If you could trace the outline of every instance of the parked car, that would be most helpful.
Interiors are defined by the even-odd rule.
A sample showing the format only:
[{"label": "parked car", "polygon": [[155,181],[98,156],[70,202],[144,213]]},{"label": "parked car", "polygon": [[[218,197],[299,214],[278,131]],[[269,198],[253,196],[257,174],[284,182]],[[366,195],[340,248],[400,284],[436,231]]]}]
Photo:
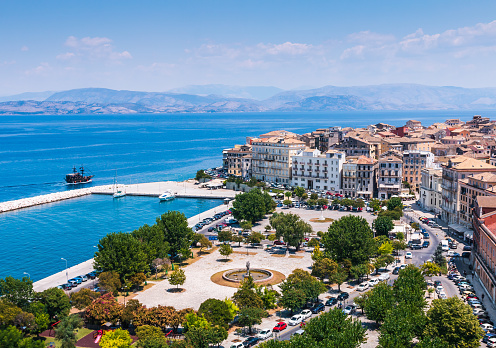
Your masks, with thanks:
[{"label": "parked car", "polygon": [[339,301],[342,301],[349,298],[349,293],[345,292],[341,292],[337,297],[338,302]]},{"label": "parked car", "polygon": [[426,248],[429,247],[430,243],[429,241],[424,241],[422,245],[422,248]]},{"label": "parked car", "polygon": [[278,323],[277,323],[275,327],[274,326],[273,331],[275,331],[279,332],[285,330],[287,328],[287,324],[284,322],[280,322]]},{"label": "parked car", "polygon": [[304,334],[304,330],[302,329],[295,331],[291,336],[291,337],[295,336],[302,335]]},{"label": "parked car", "polygon": [[422,249],[422,246],[419,244],[412,244],[410,247],[411,250],[418,250]]},{"label": "parked car", "polygon": [[445,292],[443,291],[441,291],[438,295],[440,299],[447,299],[447,296]]},{"label": "parked car", "polygon": [[494,329],[493,325],[486,323],[484,323],[479,326],[486,332],[494,331],[492,330]]},{"label": "parked car", "polygon": [[322,303],[318,303],[316,304],[310,308],[311,312],[315,314],[319,313],[320,312],[325,310],[325,305]]},{"label": "parked car", "polygon": [[370,279],[368,282],[369,287],[372,287],[378,284],[381,280],[378,278],[372,278],[374,279]]},{"label": "parked car", "polygon": [[252,347],[256,345],[259,341],[259,338],[255,336],[253,337],[248,337],[243,343],[243,347]]},{"label": "parked car", "polygon": [[398,275],[400,268],[401,267],[395,267],[392,273],[394,274],[392,275]]},{"label": "parked car", "polygon": [[332,306],[338,303],[338,302],[337,298],[333,297],[329,298],[325,303],[325,306]]},{"label": "parked car", "polygon": [[[405,257],[405,259],[412,259],[413,257],[412,253],[410,252],[406,252]],[[412,246],[413,248],[413,245]]]},{"label": "parked car", "polygon": [[292,316],[288,322],[289,325],[291,326],[295,326],[301,323],[303,320],[304,319],[302,315],[301,314],[297,314],[293,316]]},{"label": "parked car", "polygon": [[239,342],[238,343],[234,343],[229,347],[232,348],[244,348],[244,347],[243,343]]},{"label": "parked car", "polygon": [[275,240],[273,244],[274,245],[279,245],[283,246],[286,245],[285,242],[279,240]]},{"label": "parked car", "polygon": [[467,245],[466,244],[463,248],[463,251],[471,251],[472,249],[472,247]]},{"label": "parked car", "polygon": [[346,306],[343,310],[343,313],[347,315],[349,315],[353,314],[356,310],[356,306],[354,305],[350,305]]},{"label": "parked car", "polygon": [[495,338],[496,340],[496,334],[494,333],[488,333],[483,337],[482,341],[483,343],[487,343],[490,338]]},{"label": "parked car", "polygon": [[364,291],[368,289],[369,288],[369,284],[366,282],[359,284],[356,289],[358,291]]},{"label": "parked car", "polygon": [[304,309],[300,314],[303,316],[303,320],[310,318],[312,316],[312,312],[308,309]]},{"label": "parked car", "polygon": [[390,279],[390,274],[388,273],[384,273],[380,275],[378,279],[380,281],[385,281],[389,279]]},{"label": "parked car", "polygon": [[61,285],[63,290],[71,290],[73,286],[71,283],[66,283]]},{"label": "parked car", "polygon": [[265,340],[273,336],[273,331],[269,329],[263,329],[265,330],[261,330],[256,336],[257,337],[261,340]]}]

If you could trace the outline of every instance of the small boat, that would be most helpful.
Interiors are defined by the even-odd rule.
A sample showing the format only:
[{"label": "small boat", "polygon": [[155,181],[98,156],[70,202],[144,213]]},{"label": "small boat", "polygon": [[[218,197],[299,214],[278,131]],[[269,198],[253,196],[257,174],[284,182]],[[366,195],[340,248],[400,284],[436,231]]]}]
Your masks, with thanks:
[{"label": "small boat", "polygon": [[159,196],[159,200],[162,201],[169,201],[174,199],[175,198],[175,194],[170,190],[166,190],[164,193]]},{"label": "small boat", "polygon": [[75,166],[73,168],[73,172],[65,176],[65,180],[67,184],[80,184],[91,183],[94,176],[95,175],[85,176],[84,177],[84,172],[85,170],[83,166],[80,167],[78,172]]},{"label": "small boat", "polygon": [[113,198],[118,198],[126,196],[126,194],[125,190],[119,190],[116,178],[116,174],[114,178],[114,189]]}]

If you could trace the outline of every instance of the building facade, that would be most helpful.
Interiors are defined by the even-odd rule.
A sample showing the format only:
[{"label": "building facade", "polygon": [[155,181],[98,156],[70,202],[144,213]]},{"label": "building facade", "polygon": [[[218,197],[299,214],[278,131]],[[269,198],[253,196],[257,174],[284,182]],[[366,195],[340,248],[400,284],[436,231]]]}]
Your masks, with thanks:
[{"label": "building facade", "polygon": [[251,153],[251,145],[235,145],[235,147],[231,149],[227,149],[223,150],[223,168],[224,172],[228,174],[228,175],[240,177],[242,176],[242,158],[247,155]]},{"label": "building facade", "polygon": [[409,183],[413,191],[419,192],[420,188],[421,180],[422,173],[421,172],[423,168],[429,168],[433,167],[434,161],[434,153],[427,151],[420,151],[407,151],[403,152],[403,180]]},{"label": "building facade", "polygon": [[291,171],[292,161],[292,157],[300,151],[305,149],[305,143],[292,137],[273,137],[267,138],[252,139],[252,176],[259,180],[271,183],[276,183],[290,185],[292,173]]},{"label": "building facade", "polygon": [[341,186],[343,194],[347,197],[354,198],[361,198],[367,200],[374,198],[375,188],[375,174],[377,167],[377,160],[363,156],[347,158],[346,162],[343,164],[342,179],[342,186]]},{"label": "building facade", "polygon": [[442,187],[441,189],[442,179],[442,169],[425,168],[421,170],[420,201],[423,208],[436,213],[437,214],[441,214]]},{"label": "building facade", "polygon": [[378,199],[388,199],[394,196],[398,196],[401,194],[403,174],[403,159],[401,155],[393,151],[385,152],[378,161],[377,178]]},{"label": "building facade", "polygon": [[460,209],[459,214],[459,224],[471,227],[472,225],[472,211],[475,206],[477,197],[482,196],[487,196],[496,197],[496,174],[490,173],[482,173],[478,174],[475,174],[459,180],[460,189],[459,194]]},{"label": "building facade", "polygon": [[302,187],[306,189],[313,189],[329,191],[336,193],[340,193],[342,168],[345,161],[345,153],[334,150],[329,150],[324,153],[317,149],[308,149],[302,150],[292,157],[292,185]]}]

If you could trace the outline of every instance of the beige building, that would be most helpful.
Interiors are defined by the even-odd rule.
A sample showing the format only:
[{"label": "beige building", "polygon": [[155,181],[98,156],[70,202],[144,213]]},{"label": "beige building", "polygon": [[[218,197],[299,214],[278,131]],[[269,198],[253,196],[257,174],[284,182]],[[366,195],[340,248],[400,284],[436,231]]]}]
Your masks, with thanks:
[{"label": "beige building", "polygon": [[385,152],[378,161],[377,178],[378,199],[388,199],[394,196],[399,196],[402,190],[403,168],[403,159],[401,155],[393,151]]},{"label": "beige building", "polygon": [[403,151],[403,180],[409,183],[413,191],[419,192],[421,180],[421,170],[424,168],[431,168],[434,163],[434,156],[432,152],[426,151]]},{"label": "beige building", "polygon": [[353,157],[347,158],[345,163],[343,164],[342,177],[342,185],[341,185],[343,194],[347,197],[356,198],[362,198],[366,200],[369,200],[373,198],[375,189],[375,175],[377,168],[377,160],[363,156]]},{"label": "beige building", "polygon": [[305,149],[305,143],[293,137],[275,137],[252,139],[252,176],[258,180],[275,183],[290,185],[292,175],[291,171],[292,161],[292,157],[300,151]]},{"label": "beige building", "polygon": [[482,196],[492,196],[496,197],[496,174],[490,173],[481,173],[468,176],[464,179],[460,179],[459,183],[460,187],[459,194],[460,209],[459,214],[459,224],[466,226],[472,226],[472,210],[475,206],[477,197]]},{"label": "beige building", "polygon": [[420,202],[423,208],[427,210],[432,211],[437,214],[441,214],[442,187],[441,189],[442,179],[442,170],[433,168],[423,168],[421,171]]},{"label": "beige building", "polygon": [[243,172],[242,165],[242,158],[247,155],[251,154],[251,145],[235,145],[235,147],[231,149],[227,149],[223,150],[223,169],[225,173],[232,176],[243,177],[242,170]]}]

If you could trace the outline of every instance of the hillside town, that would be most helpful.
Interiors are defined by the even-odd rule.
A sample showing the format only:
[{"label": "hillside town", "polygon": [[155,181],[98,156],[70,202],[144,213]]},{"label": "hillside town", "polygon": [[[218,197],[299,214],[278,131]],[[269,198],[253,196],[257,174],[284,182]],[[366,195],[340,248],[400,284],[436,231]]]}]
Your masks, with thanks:
[{"label": "hillside town", "polygon": [[301,135],[279,129],[256,137],[247,137],[246,143],[223,151],[223,171],[228,175],[247,180],[253,178],[279,188],[301,187],[314,192],[327,192],[350,198],[369,200],[373,198],[384,199],[400,197],[404,200],[415,199],[421,208],[431,212],[448,226],[450,232],[470,242],[475,239],[474,267],[493,298],[495,281],[493,271],[495,261],[489,256],[496,247],[496,242],[490,236],[496,235],[496,226],[491,222],[495,218],[496,198],[496,122],[476,114],[470,121],[464,122],[459,119],[449,119],[444,122],[425,125],[416,120],[410,120],[400,128],[382,122],[365,128],[339,127],[322,128]]}]

